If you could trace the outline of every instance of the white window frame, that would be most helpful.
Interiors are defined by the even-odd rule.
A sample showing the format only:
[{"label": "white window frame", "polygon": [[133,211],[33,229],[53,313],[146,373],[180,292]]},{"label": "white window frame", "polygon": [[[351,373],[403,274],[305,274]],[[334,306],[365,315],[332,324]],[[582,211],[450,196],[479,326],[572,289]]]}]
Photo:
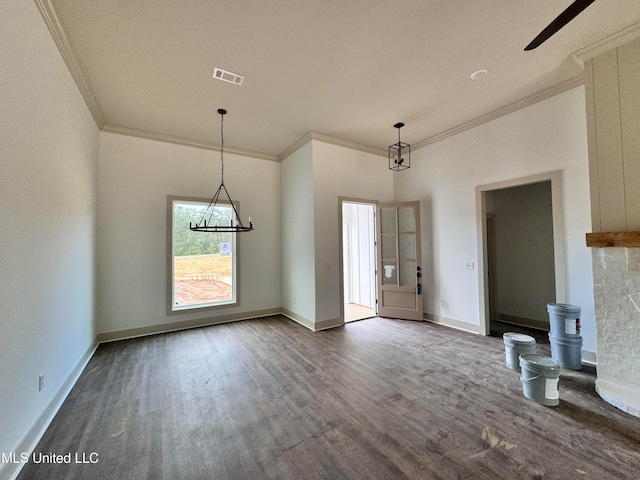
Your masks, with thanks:
[{"label": "white window frame", "polygon": [[[198,311],[211,310],[223,307],[238,305],[238,262],[237,233],[231,233],[232,255],[232,298],[229,300],[197,304],[176,306],[174,298],[175,291],[174,276],[174,231],[173,227],[175,204],[190,204],[204,206],[209,205],[211,199],[179,196],[167,196],[167,310],[167,314],[174,314]],[[218,204],[231,206],[230,202],[222,201],[218,201]],[[193,232],[194,235],[209,235],[209,233],[199,232]],[[239,212],[239,204],[234,202],[237,211]]]}]

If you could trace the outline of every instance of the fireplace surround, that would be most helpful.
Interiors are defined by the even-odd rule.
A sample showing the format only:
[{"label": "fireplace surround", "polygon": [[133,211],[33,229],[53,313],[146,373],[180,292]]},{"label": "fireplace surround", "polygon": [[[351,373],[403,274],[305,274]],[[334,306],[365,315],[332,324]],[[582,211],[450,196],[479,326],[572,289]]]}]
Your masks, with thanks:
[{"label": "fireplace surround", "polygon": [[594,289],[594,302],[596,321],[597,355],[597,371],[596,390],[603,399],[627,413],[640,417],[640,337],[640,232],[601,232],[587,234],[587,246],[592,248],[592,258]]}]

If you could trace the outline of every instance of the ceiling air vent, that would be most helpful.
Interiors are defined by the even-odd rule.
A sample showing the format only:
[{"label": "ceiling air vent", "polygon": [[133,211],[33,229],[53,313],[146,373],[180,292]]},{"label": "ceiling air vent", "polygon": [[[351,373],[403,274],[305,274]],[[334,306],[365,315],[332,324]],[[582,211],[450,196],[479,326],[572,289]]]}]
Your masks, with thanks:
[{"label": "ceiling air vent", "polygon": [[238,85],[242,85],[244,78],[243,76],[227,71],[220,69],[216,67],[213,73],[213,78],[217,79]]}]

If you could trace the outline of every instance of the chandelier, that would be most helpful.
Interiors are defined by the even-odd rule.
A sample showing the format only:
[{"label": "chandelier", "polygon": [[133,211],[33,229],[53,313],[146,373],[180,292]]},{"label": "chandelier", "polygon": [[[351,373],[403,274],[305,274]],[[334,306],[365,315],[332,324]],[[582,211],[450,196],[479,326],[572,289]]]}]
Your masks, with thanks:
[{"label": "chandelier", "polygon": [[[228,112],[224,109],[218,109],[221,119],[220,123],[221,135],[220,161],[221,165],[221,181],[219,186],[212,198],[200,221],[195,224],[190,223],[189,227],[191,231],[204,232],[247,232],[253,230],[253,224],[249,216],[249,226],[244,226],[239,216],[235,205],[232,200],[224,183],[224,132],[223,125],[224,115]],[[229,225],[217,225],[215,219],[212,224],[212,218],[214,218],[214,212],[222,192],[224,193],[233,211],[233,215]]]}]

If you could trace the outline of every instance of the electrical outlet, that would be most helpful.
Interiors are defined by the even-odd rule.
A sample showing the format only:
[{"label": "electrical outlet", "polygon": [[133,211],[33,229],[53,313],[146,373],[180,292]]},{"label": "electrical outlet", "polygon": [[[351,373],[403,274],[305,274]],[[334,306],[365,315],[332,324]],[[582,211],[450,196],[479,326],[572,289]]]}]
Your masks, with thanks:
[{"label": "electrical outlet", "polygon": [[42,391],[44,387],[44,374],[40,374],[42,375],[39,375],[38,386],[39,391]]},{"label": "electrical outlet", "polygon": [[466,264],[466,268],[469,270],[474,270],[475,266],[474,262],[467,262]]}]

